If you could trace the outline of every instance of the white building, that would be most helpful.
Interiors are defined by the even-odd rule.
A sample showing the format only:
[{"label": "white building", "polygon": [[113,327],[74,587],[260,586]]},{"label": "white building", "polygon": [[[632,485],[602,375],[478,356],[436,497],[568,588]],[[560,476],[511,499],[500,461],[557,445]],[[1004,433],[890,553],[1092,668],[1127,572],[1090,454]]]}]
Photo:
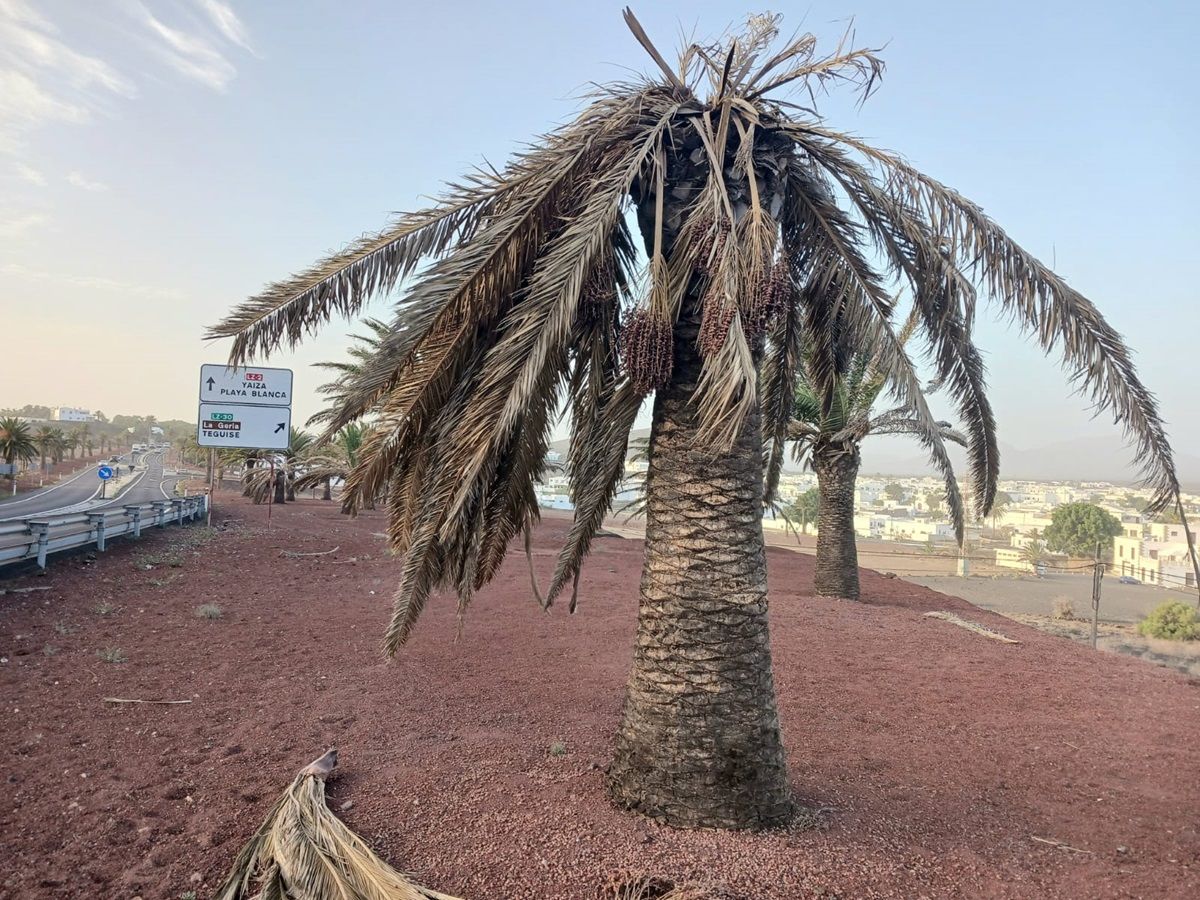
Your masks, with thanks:
[{"label": "white building", "polygon": [[52,409],[51,414],[52,421],[75,422],[86,422],[95,421],[89,410],[77,408],[65,407],[57,407]]}]

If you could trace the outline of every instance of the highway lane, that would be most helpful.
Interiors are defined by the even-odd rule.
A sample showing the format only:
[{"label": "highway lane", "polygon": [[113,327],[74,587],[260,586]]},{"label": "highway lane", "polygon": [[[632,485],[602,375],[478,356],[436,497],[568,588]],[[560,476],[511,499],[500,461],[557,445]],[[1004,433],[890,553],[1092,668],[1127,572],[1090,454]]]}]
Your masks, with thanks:
[{"label": "highway lane", "polygon": [[[0,503],[0,521],[104,508],[164,499],[163,453],[139,454],[137,467],[132,475],[128,474],[128,455],[112,465],[120,465],[123,473],[120,483],[108,485],[106,491],[109,495],[122,491],[117,499],[104,502],[99,499],[100,480],[96,474],[96,466],[91,466],[69,480],[31,495]],[[165,488],[169,495],[176,478],[166,479]]]},{"label": "highway lane", "polygon": [[174,484],[185,476],[164,474],[162,453],[150,455],[146,458],[144,475],[131,487],[127,489],[115,500],[89,507],[89,512],[93,509],[118,508],[125,505],[138,505],[173,497]]}]

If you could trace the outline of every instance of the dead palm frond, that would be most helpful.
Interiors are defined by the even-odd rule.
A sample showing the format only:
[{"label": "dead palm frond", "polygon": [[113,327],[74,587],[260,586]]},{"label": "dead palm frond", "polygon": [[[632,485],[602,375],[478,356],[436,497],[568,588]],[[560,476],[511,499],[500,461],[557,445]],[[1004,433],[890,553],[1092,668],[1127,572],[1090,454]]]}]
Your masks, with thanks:
[{"label": "dead palm frond", "polygon": [[240,850],[226,881],[216,896],[217,900],[405,900],[457,900],[449,896],[419,886],[381,860],[360,837],[350,830],[327,808],[324,784],[337,763],[337,750],[331,750],[300,771],[248,843]]},{"label": "dead palm frond", "polygon": [[[999,463],[979,356],[970,338],[977,301],[996,303],[1068,366],[1082,389],[1126,429],[1152,492],[1151,511],[1162,509],[1179,492],[1174,463],[1154,398],[1138,379],[1125,344],[1090,302],[1023,249],[971,202],[897,158],[827,126],[815,107],[821,92],[846,85],[867,97],[884,69],[875,51],[850,48],[847,36],[831,54],[821,54],[811,34],[779,44],[777,19],[757,16],[742,34],[686,47],[672,68],[628,10],[625,19],[657,68],[651,77],[602,87],[578,117],[514,158],[502,171],[476,173],[427,210],[408,215],[238,306],[209,336],[233,338],[232,364],[292,345],[335,315],[357,315],[370,297],[398,291],[388,333],[339,387],[337,402],[324,421],[327,436],[368,414],[376,425],[345,485],[343,505],[351,513],[386,493],[392,546],[406,554],[385,647],[392,652],[408,638],[431,591],[447,587],[457,595],[460,613],[497,570],[509,541],[538,518],[535,489],[554,422],[565,407],[572,423],[567,472],[577,513],[544,602],[578,582],[580,567],[623,476],[628,435],[647,392],[670,380],[675,336],[700,297],[703,370],[695,395],[704,439],[716,450],[728,447],[751,411],[761,408],[771,470],[778,465],[793,422],[793,381],[803,365],[826,414],[852,348],[870,347],[897,415],[946,470],[945,435],[929,409],[894,316],[893,297],[910,293],[938,380],[957,406],[968,448],[979,513],[988,512]],[[636,214],[641,248],[626,223]],[[803,91],[806,107],[785,97]]]}]

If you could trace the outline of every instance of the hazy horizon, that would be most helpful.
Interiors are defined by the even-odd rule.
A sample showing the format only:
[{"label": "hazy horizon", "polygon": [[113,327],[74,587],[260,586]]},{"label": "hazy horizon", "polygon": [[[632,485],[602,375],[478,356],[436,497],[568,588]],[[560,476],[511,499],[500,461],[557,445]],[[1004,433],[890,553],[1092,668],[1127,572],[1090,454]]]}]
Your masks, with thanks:
[{"label": "hazy horizon", "polygon": [[[22,337],[5,348],[0,406],[66,405],[194,421],[200,363],[223,361],[228,344],[202,342],[202,331],[240,300],[437,192],[442,184],[486,159],[498,165],[523,142],[571,117],[588,85],[645,69],[644,53],[628,35],[616,4],[573,7],[524,1],[497,8],[466,6],[339,8],[310,1],[279,7],[213,0],[121,1],[109,7],[0,0],[0,266],[5,330]],[[783,26],[811,30],[831,46],[855,13],[857,44],[881,47],[888,66],[881,88],[860,110],[844,92],[819,101],[830,121],[908,156],[915,164],[977,201],[1019,241],[1087,294],[1131,344],[1143,379],[1156,394],[1179,455],[1200,445],[1192,381],[1183,374],[1200,322],[1185,261],[1194,253],[1191,213],[1200,197],[1190,168],[1199,130],[1190,98],[1160,86],[1196,83],[1200,65],[1190,46],[1200,15],[1184,3],[1097,17],[1093,5],[1016,3],[994,8],[872,2],[849,5],[815,1]],[[1025,450],[1092,435],[1103,463],[1120,431],[1105,419],[1094,422],[1057,365],[983,309],[976,334],[989,359],[991,392],[1003,442]],[[668,2],[636,10],[650,33],[664,45],[684,34],[712,35],[750,10],[737,4]],[[316,339],[265,364],[295,369],[296,424],[317,410],[315,387],[327,379],[311,363],[341,357],[354,323],[334,322]],[[1122,61],[1119,73],[1101,77],[1080,65],[1079,54]],[[386,314],[386,300],[366,312]]]}]

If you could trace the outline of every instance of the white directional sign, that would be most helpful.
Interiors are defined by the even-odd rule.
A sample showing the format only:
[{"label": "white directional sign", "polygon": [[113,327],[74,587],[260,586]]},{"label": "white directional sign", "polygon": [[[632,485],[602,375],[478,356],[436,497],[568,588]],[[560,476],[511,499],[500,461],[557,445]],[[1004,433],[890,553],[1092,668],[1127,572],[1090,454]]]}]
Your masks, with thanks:
[{"label": "white directional sign", "polygon": [[230,368],[230,366],[206,364],[201,367],[199,400],[203,402],[217,402],[259,406],[291,406],[293,374],[291,370],[248,366]]},{"label": "white directional sign", "polygon": [[237,403],[211,403],[202,402],[199,407],[198,444],[203,447],[223,448],[286,449],[288,445],[291,416],[291,410],[287,407],[256,406]]}]

